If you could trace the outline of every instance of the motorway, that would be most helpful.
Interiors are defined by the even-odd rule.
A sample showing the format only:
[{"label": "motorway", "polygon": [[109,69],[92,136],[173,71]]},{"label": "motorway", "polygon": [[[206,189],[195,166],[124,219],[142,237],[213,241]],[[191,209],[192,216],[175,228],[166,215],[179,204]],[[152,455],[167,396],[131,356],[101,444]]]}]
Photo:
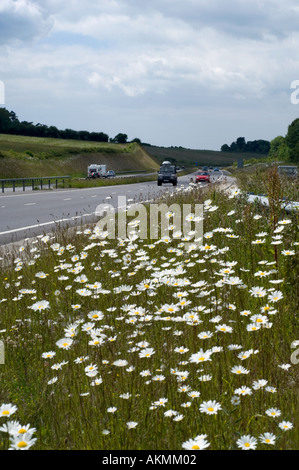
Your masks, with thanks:
[{"label": "motorway", "polygon": [[[174,191],[181,186],[188,186],[195,173],[183,176],[178,176],[178,188],[168,184],[158,187],[156,181],[130,184],[105,186],[96,188],[47,190],[0,194],[0,245],[4,245],[51,232],[56,226],[75,225],[96,222],[95,213],[97,207],[101,204],[109,204],[116,208],[119,207],[119,201],[125,198],[128,205],[131,201],[140,202],[150,200],[166,191]],[[211,173],[211,182],[216,180],[220,181],[227,177],[223,171]]]}]

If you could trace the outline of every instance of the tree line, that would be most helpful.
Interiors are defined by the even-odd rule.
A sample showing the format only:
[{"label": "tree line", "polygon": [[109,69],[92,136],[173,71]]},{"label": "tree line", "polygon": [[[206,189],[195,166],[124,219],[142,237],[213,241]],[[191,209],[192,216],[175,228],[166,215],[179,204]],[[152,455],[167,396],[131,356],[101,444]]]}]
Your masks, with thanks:
[{"label": "tree line", "polygon": [[278,136],[271,140],[270,142],[266,140],[255,140],[246,142],[244,137],[239,137],[231,145],[223,144],[220,151],[227,152],[236,152],[240,153],[244,152],[248,152],[267,155],[270,159],[278,161],[289,161],[295,163],[299,163],[299,118],[296,118],[289,126],[285,136]]},{"label": "tree line", "polygon": [[245,137],[239,137],[229,145],[227,144],[222,145],[221,151],[226,152],[247,152],[261,154],[268,154],[270,147],[270,142],[262,139],[250,141],[246,142]]},{"label": "tree line", "polygon": [[[0,133],[27,136],[53,138],[70,139],[90,141],[100,142],[127,143],[128,141],[128,136],[124,133],[118,133],[116,136],[112,138],[107,134],[103,132],[92,132],[84,130],[77,131],[72,129],[66,129],[62,130],[52,125],[49,126],[44,124],[39,123],[35,124],[27,121],[20,121],[14,111],[10,111],[5,108],[0,108]],[[131,142],[139,142],[141,141],[137,138]]]}]

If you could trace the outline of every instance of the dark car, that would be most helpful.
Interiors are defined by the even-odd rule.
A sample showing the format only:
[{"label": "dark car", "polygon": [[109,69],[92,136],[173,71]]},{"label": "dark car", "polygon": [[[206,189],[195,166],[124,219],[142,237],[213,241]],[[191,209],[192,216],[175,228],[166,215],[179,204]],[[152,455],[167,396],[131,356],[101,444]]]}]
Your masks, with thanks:
[{"label": "dark car", "polygon": [[115,171],[113,170],[108,170],[106,174],[106,177],[115,177],[116,175]]},{"label": "dark car", "polygon": [[157,182],[158,186],[160,186],[164,183],[172,183],[174,187],[175,186],[177,185],[177,176],[176,167],[175,165],[167,164],[162,164],[158,173],[158,178]]},{"label": "dark car", "polygon": [[202,171],[208,171],[208,167],[207,166],[203,166],[202,169]]}]

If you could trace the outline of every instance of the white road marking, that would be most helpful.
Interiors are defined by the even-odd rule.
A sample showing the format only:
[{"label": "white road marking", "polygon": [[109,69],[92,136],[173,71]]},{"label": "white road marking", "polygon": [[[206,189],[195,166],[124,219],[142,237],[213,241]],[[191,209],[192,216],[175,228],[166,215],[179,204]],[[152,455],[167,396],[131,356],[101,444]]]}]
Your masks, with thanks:
[{"label": "white road marking", "polygon": [[36,203],[26,203],[23,205],[27,206],[36,205]]},{"label": "white road marking", "polygon": [[70,221],[93,215],[95,215],[95,213],[94,212],[89,214],[87,213],[80,216],[76,216],[68,218],[65,218],[57,220],[47,222],[28,226],[18,228],[9,230],[2,232],[0,232],[0,235],[4,235],[12,233],[30,229],[37,228],[50,225],[52,224],[56,224],[61,222]]}]

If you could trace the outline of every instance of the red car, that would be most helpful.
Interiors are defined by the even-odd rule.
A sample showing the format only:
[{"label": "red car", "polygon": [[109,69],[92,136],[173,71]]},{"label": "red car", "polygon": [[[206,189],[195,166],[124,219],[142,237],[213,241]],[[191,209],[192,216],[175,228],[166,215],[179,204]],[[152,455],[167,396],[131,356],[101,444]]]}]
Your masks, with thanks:
[{"label": "red car", "polygon": [[205,171],[201,171],[196,174],[195,182],[196,180],[197,184],[199,182],[210,182],[210,176],[209,172]]}]

